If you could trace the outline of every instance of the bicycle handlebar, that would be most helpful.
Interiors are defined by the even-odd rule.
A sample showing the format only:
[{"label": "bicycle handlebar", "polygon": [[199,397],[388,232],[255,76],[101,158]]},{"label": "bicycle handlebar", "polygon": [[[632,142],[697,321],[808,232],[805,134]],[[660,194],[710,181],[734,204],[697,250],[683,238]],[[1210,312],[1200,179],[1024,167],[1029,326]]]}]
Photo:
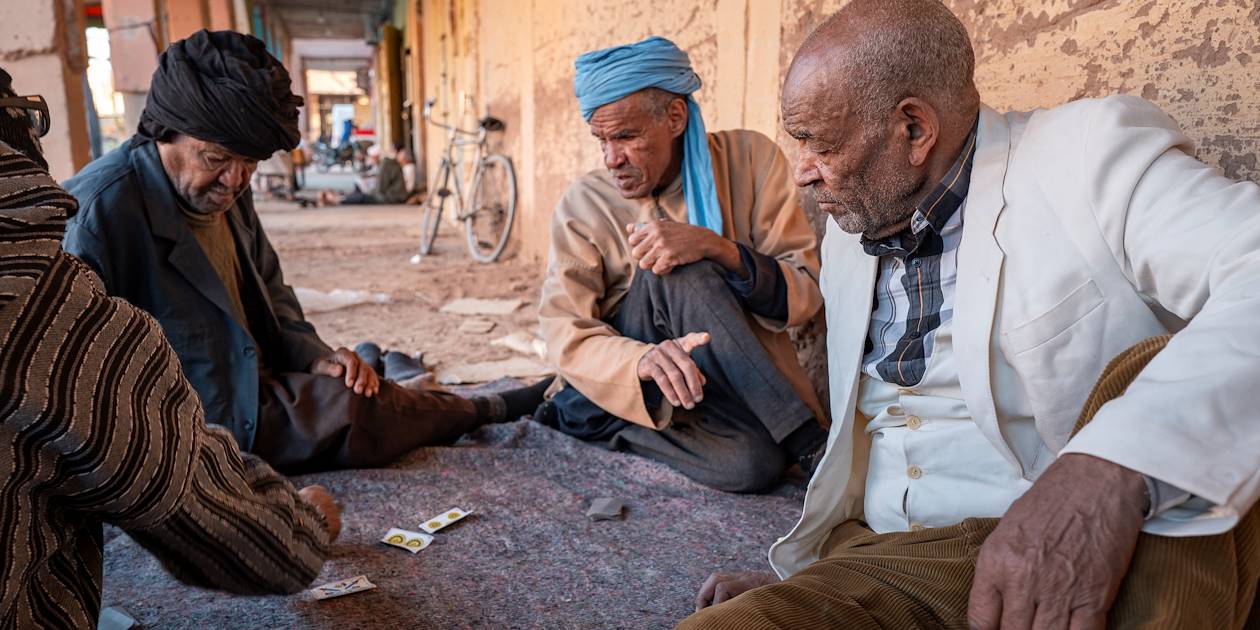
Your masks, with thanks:
[{"label": "bicycle handlebar", "polygon": [[456,133],[474,137],[481,137],[486,131],[480,128],[472,131],[464,129],[448,123],[439,122],[433,118],[432,113],[433,108],[436,103],[436,98],[431,97],[425,101],[425,103],[422,114],[424,120],[430,124],[440,128],[449,130]]}]

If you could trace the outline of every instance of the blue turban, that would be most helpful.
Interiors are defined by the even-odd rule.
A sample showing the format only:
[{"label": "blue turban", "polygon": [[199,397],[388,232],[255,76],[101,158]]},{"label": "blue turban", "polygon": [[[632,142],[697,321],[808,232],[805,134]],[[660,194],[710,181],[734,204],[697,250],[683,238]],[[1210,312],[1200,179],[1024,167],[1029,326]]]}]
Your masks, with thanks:
[{"label": "blue turban", "polygon": [[688,123],[684,134],[683,185],[689,223],[711,229],[719,234],[723,233],[723,220],[717,196],[707,135],[699,106],[690,95],[701,87],[700,79],[691,68],[689,56],[669,40],[654,36],[635,44],[619,46],[585,53],[576,59],[575,90],[583,118],[589,122],[596,109],[644,89],[657,88],[676,94],[685,95],[688,108]]}]

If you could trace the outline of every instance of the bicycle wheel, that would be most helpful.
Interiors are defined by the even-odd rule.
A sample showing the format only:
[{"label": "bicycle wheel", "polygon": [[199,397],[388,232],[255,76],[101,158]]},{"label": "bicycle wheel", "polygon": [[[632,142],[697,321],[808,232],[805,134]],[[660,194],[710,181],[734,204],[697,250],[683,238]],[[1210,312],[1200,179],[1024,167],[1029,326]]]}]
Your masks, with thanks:
[{"label": "bicycle wheel", "polygon": [[495,261],[506,247],[514,221],[517,191],[514,169],[508,157],[496,154],[486,157],[481,163],[476,188],[472,193],[471,211],[463,217],[470,255],[477,261],[487,263]]},{"label": "bicycle wheel", "polygon": [[419,254],[425,256],[430,254],[437,235],[443,209],[452,192],[446,187],[450,166],[444,159],[436,174],[424,205]]}]

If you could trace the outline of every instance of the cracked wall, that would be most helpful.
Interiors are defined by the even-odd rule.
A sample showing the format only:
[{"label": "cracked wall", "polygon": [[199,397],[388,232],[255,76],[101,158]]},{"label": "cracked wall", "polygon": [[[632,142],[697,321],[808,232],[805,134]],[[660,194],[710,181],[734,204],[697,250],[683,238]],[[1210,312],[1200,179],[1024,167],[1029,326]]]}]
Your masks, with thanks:
[{"label": "cracked wall", "polygon": [[[518,220],[511,252],[543,261],[549,245],[548,227],[552,210],[573,178],[601,166],[599,149],[579,115],[572,87],[574,57],[588,50],[636,41],[652,34],[667,36],[688,52],[705,85],[697,95],[709,129],[752,128],[775,138],[791,160],[795,155],[794,142],[778,128],[779,83],[797,47],[811,29],[844,4],[843,0],[423,0],[425,93],[466,104],[469,116],[489,113],[506,121],[508,131],[495,139],[495,147],[514,158],[519,184]],[[1058,105],[1075,99],[1123,93],[1141,95],[1163,106],[1197,143],[1199,158],[1235,177],[1260,181],[1260,84],[1254,63],[1260,62],[1260,1],[1246,0],[944,0],[969,29],[977,55],[977,80],[984,102],[999,110],[1025,110]],[[825,397],[825,356],[817,323],[798,334],[798,348],[808,371]],[[445,136],[428,131],[426,146],[431,170]],[[806,210],[821,233],[822,219],[806,194]]]},{"label": "cracked wall", "polygon": [[[775,137],[791,159],[795,149],[779,128],[777,100],[781,78],[796,48],[808,32],[845,0],[423,0],[425,94],[468,103],[468,114],[492,114],[507,121],[508,131],[496,139],[496,147],[514,157],[520,185],[515,251],[541,261],[548,247],[547,227],[552,209],[573,177],[600,166],[599,152],[578,113],[572,87],[573,59],[583,51],[638,40],[653,33],[672,38],[688,52],[705,85],[697,95],[710,129],[748,127]],[[970,31],[977,54],[977,79],[984,102],[1000,110],[1049,107],[1079,98],[1121,93],[1141,95],[1158,103],[1182,125],[1199,146],[1199,157],[1234,177],[1260,181],[1260,74],[1260,2],[1247,0],[945,0]],[[426,144],[430,168],[445,138],[429,130]]]}]

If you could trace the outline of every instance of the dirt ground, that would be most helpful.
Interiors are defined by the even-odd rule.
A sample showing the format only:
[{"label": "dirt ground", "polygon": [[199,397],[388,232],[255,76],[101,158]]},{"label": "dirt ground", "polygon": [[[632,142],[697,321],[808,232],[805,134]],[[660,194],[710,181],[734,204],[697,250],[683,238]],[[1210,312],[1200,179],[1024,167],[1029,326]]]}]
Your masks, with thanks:
[{"label": "dirt ground", "polygon": [[[374,341],[384,348],[408,353],[425,352],[424,361],[431,368],[521,356],[503,347],[491,346],[489,342],[517,330],[536,332],[538,298],[544,270],[543,263],[517,260],[510,248],[499,262],[483,265],[472,260],[466,249],[462,226],[443,223],[433,253],[414,265],[408,261],[417,249],[421,216],[419,206],[370,206],[303,209],[292,203],[260,200],[258,210],[265,229],[280,257],[287,284],[326,292],[341,289],[387,293],[391,299],[389,303],[358,305],[323,313],[307,314],[323,339],[333,347],[351,347],[364,340]],[[526,303],[509,316],[485,316],[497,324],[488,334],[469,334],[458,331],[464,316],[440,313],[439,307],[461,297],[521,299]]]}]

